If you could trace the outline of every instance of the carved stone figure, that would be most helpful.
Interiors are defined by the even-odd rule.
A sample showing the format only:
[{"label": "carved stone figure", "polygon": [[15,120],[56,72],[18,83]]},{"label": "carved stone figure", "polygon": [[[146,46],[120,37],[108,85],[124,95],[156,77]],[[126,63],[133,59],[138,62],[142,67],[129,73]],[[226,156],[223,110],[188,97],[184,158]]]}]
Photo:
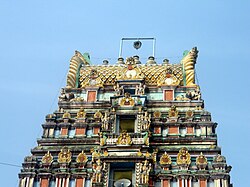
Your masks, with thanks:
[{"label": "carved stone figure", "polygon": [[119,96],[124,94],[124,91],[123,86],[119,86],[119,84],[118,84],[114,86],[115,94],[115,96]]},{"label": "carved stone figure", "polygon": [[61,151],[58,155],[58,162],[61,163],[70,163],[71,161],[71,155],[72,155],[70,151],[67,147],[63,147],[61,150]]},{"label": "carved stone figure", "polygon": [[105,112],[104,117],[101,118],[102,124],[102,129],[104,130],[108,130],[109,128],[109,123],[110,119],[109,114],[108,112]]},{"label": "carved stone figure", "polygon": [[61,90],[59,98],[59,101],[66,101],[67,99],[67,95],[66,97],[65,91],[66,90],[62,89]]},{"label": "carved stone figure", "polygon": [[102,146],[106,144],[107,136],[106,137],[105,133],[100,132],[100,146]]},{"label": "carved stone figure", "polygon": [[138,84],[136,87],[135,94],[138,95],[144,95],[146,86],[144,84],[143,86],[141,82],[138,87]]},{"label": "carved stone figure", "polygon": [[172,105],[168,112],[168,117],[171,118],[177,118],[178,116],[178,112],[175,105]]},{"label": "carved stone figure", "polygon": [[122,106],[134,106],[135,102],[134,100],[130,95],[130,93],[126,92],[125,95],[125,97],[121,99],[120,104]]},{"label": "carved stone figure", "polygon": [[142,130],[146,130],[149,129],[151,122],[151,114],[147,114],[149,113],[146,111],[143,118]]},{"label": "carved stone figure", "polygon": [[186,97],[190,99],[191,100],[201,100],[201,94],[199,86],[198,85],[194,91],[189,91],[186,93]]},{"label": "carved stone figure", "polygon": [[149,179],[149,175],[151,168],[151,163],[150,163],[146,160],[145,159],[144,164],[142,163],[140,163],[141,173],[141,183],[144,184],[148,183]]},{"label": "carved stone figure", "polygon": [[187,148],[183,147],[185,148],[182,148],[180,149],[178,154],[177,157],[177,164],[180,165],[186,165],[188,166],[191,162],[191,157],[189,153],[188,152]]},{"label": "carved stone figure", "polygon": [[163,165],[170,165],[172,163],[171,158],[166,152],[160,157],[160,164]]},{"label": "carved stone figure", "polygon": [[94,162],[94,160],[100,157],[100,153],[97,149],[96,151],[96,148],[92,148],[94,149],[91,149],[92,157],[92,162]]},{"label": "carved stone figure", "polygon": [[93,168],[94,174],[93,178],[94,177],[93,181],[96,183],[100,183],[101,182],[102,174],[102,166],[101,161],[99,158],[94,165],[93,163]]},{"label": "carved stone figure", "polygon": [[120,136],[119,136],[117,141],[117,145],[131,145],[132,143],[131,138],[127,132],[125,131],[124,130]]}]

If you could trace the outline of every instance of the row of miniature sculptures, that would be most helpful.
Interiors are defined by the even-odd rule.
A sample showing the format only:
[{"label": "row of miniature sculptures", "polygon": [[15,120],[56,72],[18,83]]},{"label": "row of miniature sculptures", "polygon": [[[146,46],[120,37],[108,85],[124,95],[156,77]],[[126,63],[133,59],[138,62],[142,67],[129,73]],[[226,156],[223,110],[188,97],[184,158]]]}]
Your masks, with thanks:
[{"label": "row of miniature sculptures", "polygon": [[[101,154],[98,150],[94,149],[92,151],[92,182],[95,183],[101,183],[103,178],[106,172],[108,172],[108,164],[100,159],[102,155],[109,155],[106,153]],[[155,158],[152,160],[154,164],[156,161],[156,156],[157,152],[153,152],[155,153],[145,155],[145,161],[135,163],[136,179],[136,183],[144,184],[148,183],[150,171],[152,170],[152,163],[148,159],[152,159],[151,155]],[[176,163],[179,167],[179,169],[184,170],[188,170],[191,163],[191,156],[186,147],[182,147],[179,151],[176,158]],[[72,153],[67,147],[63,147],[59,153],[57,161],[59,163],[61,171],[67,168],[72,160]],[[214,158],[213,156],[212,166],[215,170],[228,173],[231,169],[231,167],[227,166],[225,157],[218,154]],[[159,163],[163,170],[167,170],[171,167],[172,161],[171,157],[166,152],[160,156]],[[206,156],[201,152],[199,156],[196,157],[196,165],[199,170],[204,170],[208,167],[208,162]],[[88,157],[83,151],[78,154],[75,161],[76,161],[78,168],[84,169],[84,167],[88,161]],[[41,163],[44,168],[49,168],[54,161],[52,154],[48,151],[42,158]],[[139,151],[138,154],[139,157]]]},{"label": "row of miniature sculptures", "polygon": [[[186,147],[184,147],[180,149],[178,154],[176,158],[176,163],[182,171],[183,170],[188,170],[189,166],[191,163],[191,156]],[[232,169],[231,168],[229,165],[229,167],[227,166],[225,157],[219,154],[213,158],[212,167],[216,170],[220,170],[228,172]],[[201,152],[199,156],[196,157],[196,165],[199,170],[204,170],[207,168],[208,164],[208,162],[206,156]],[[165,152],[160,158],[160,166],[161,166],[163,170],[168,170],[170,167],[172,163],[172,160],[170,156]]]},{"label": "row of miniature sculptures", "polygon": [[[191,156],[186,147],[184,147],[180,149],[178,155],[177,153],[176,161],[177,165],[180,165],[181,167],[188,166],[191,164]],[[57,162],[60,164],[69,164],[71,161],[72,155],[71,151],[67,147],[63,147],[59,153],[58,156]],[[171,157],[165,152],[160,158],[159,162],[163,169],[164,168],[169,168],[172,163]],[[199,169],[205,169],[208,163],[207,160],[206,156],[201,152],[199,156],[196,159],[196,164]],[[42,157],[41,162],[43,166],[48,167],[51,165],[54,160],[52,155],[49,151]],[[88,157],[83,151],[77,155],[76,162],[77,163],[84,167],[88,160]],[[218,155],[214,157],[213,162],[213,163],[217,164],[222,163],[226,163],[225,157],[218,154]],[[92,161],[93,161],[98,158],[99,159],[101,155],[101,153],[95,149],[94,149],[90,152],[92,152]],[[150,157],[152,155],[149,153],[147,153],[146,157]],[[97,165],[100,165],[100,161],[98,161]],[[155,157],[156,152],[152,153]],[[107,156],[104,154],[108,154],[109,153],[105,153],[102,155]],[[224,169],[221,167],[217,168],[220,169]],[[122,142],[119,143],[123,144]],[[139,157],[139,152],[138,155]]]},{"label": "row of miniature sculptures", "polygon": [[[175,98],[175,100],[180,101],[199,100],[201,100],[201,94],[199,86],[195,86],[197,87],[193,90],[190,90],[188,91],[184,94],[177,95]],[[79,102],[85,101],[84,100],[84,98],[77,94],[71,93],[73,92],[67,93],[66,93],[65,89],[62,89],[59,97],[59,101]],[[121,96],[125,95],[124,87],[119,85],[118,82],[117,84],[113,86],[114,90],[114,96]],[[146,85],[141,83],[138,85],[136,85],[135,90],[135,95],[145,95],[145,93]]]},{"label": "row of miniature sculptures", "polygon": [[[104,122],[103,129],[107,129],[109,121],[112,120],[114,120],[112,116],[110,116],[110,112],[106,111],[103,113],[99,111],[96,111],[93,116],[96,122]],[[177,109],[178,108],[174,105],[173,105],[169,108],[168,113],[168,118],[176,118],[180,117],[179,112]],[[142,107],[141,105],[138,109],[138,114],[144,113],[144,117],[143,115],[142,117],[142,121],[143,120],[148,124],[150,124],[151,120],[151,114],[150,114],[146,111],[144,112]],[[86,111],[82,108],[80,108],[77,113],[75,119],[80,120],[82,121],[80,122],[86,122],[87,116],[87,115]],[[72,118],[70,113],[62,109],[58,111],[62,113],[63,113],[62,118],[63,119],[70,119]],[[194,117],[194,111],[189,109],[189,110],[186,111],[185,116],[188,120],[189,119]],[[162,118],[162,112],[158,111],[155,111],[153,114],[154,119],[158,119]],[[51,114],[46,116],[47,119],[50,120],[55,117]],[[115,114],[115,110],[113,107],[112,112],[113,113]]]}]

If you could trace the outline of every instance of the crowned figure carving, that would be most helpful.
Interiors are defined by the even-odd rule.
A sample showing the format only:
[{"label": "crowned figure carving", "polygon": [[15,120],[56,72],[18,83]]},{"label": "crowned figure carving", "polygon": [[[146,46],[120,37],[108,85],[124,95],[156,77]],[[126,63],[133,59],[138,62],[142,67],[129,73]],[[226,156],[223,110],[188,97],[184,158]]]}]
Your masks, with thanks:
[{"label": "crowned figure carving", "polygon": [[105,133],[101,132],[99,133],[100,139],[100,146],[102,146],[106,144],[107,137]]},{"label": "crowned figure carving", "polygon": [[187,110],[185,114],[185,117],[187,121],[192,121],[194,116],[194,112],[191,110]]},{"label": "crowned figure carving", "polygon": [[71,162],[71,157],[72,155],[70,151],[67,147],[63,147],[61,150],[61,151],[58,155],[58,162],[61,163],[67,163],[67,164]]},{"label": "crowned figure carving", "polygon": [[126,131],[123,131],[121,135],[119,136],[116,144],[119,145],[131,145],[132,143],[131,137],[129,135]]},{"label": "crowned figure carving", "polygon": [[183,169],[188,169],[189,164],[190,166],[191,161],[191,157],[189,153],[188,152],[187,148],[185,147],[180,149],[178,154],[177,157],[177,164]]},{"label": "crowned figure carving", "polygon": [[92,161],[93,163],[95,159],[99,159],[101,155],[98,149],[97,151],[97,148],[93,148],[91,149],[92,157]]},{"label": "crowned figure carving", "polygon": [[178,112],[175,105],[172,105],[168,112],[168,116],[171,117],[178,117]]},{"label": "crowned figure carving", "polygon": [[125,95],[125,97],[121,99],[120,104],[120,106],[134,106],[135,102],[134,100],[130,95],[130,93],[126,92]]},{"label": "crowned figure carving", "polygon": [[215,170],[220,170],[218,169],[222,170],[225,170],[227,166],[226,162],[226,158],[223,156],[219,154],[217,155],[213,158],[213,162],[212,163],[213,168],[215,168]]}]

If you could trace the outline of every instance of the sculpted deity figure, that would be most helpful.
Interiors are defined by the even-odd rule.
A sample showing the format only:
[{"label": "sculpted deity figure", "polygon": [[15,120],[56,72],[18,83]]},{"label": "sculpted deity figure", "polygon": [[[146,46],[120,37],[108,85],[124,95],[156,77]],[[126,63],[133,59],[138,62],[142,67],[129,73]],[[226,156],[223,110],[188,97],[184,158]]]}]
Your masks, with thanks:
[{"label": "sculpted deity figure", "polygon": [[114,86],[115,94],[115,96],[118,96],[123,95],[124,91],[123,86],[119,86],[119,84],[118,84]]},{"label": "sculpted deity figure", "polygon": [[141,164],[141,183],[143,184],[148,183],[149,179],[149,173],[151,169],[151,163],[150,163],[146,160],[145,160],[143,165],[143,163],[139,163]]},{"label": "sculpted deity figure", "polygon": [[191,100],[201,100],[201,94],[199,86],[198,85],[194,91],[189,91],[186,93],[186,97],[190,99]]},{"label": "sculpted deity figure", "polygon": [[59,98],[59,101],[63,101],[67,100],[67,97],[65,93],[65,91],[62,87]]},{"label": "sculpted deity figure", "polygon": [[94,177],[94,181],[97,183],[100,183],[101,182],[102,174],[102,166],[101,161],[99,158],[96,162],[96,164],[93,164]]},{"label": "sculpted deity figure", "polygon": [[144,95],[145,91],[145,87],[147,86],[141,84],[143,83],[140,83],[138,87],[137,85],[136,87],[135,94],[138,95]]},{"label": "sculpted deity figure", "polygon": [[101,118],[102,124],[102,129],[107,130],[108,130],[109,126],[109,119],[110,121],[109,113],[107,112],[105,112],[104,117]]},{"label": "sculpted deity figure", "polygon": [[146,111],[143,118],[144,122],[142,128],[144,130],[145,130],[149,129],[151,121],[151,114],[147,114],[149,113]]},{"label": "sculpted deity figure", "polygon": [[123,132],[122,133],[118,138],[117,143],[119,145],[131,145],[132,143],[131,138],[127,132],[125,131]]}]

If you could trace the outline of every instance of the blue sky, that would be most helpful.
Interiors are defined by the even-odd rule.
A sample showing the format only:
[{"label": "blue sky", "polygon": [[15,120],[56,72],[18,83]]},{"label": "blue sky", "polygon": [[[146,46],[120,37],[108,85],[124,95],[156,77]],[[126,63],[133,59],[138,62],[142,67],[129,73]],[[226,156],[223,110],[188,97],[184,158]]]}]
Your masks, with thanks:
[{"label": "blue sky", "polygon": [[[36,146],[36,139],[42,135],[42,125],[45,115],[57,109],[57,96],[61,87],[65,86],[65,78],[69,65],[69,61],[76,49],[82,52],[89,52],[93,63],[97,64],[108,58],[111,63],[115,63],[118,56],[120,38],[125,37],[153,37],[157,38],[156,49],[156,58],[160,64],[163,57],[169,58],[171,63],[177,63],[181,58],[183,51],[198,46],[199,54],[196,69],[206,109],[212,113],[213,120],[219,124],[217,129],[219,144],[222,148],[222,153],[227,159],[228,164],[234,166],[231,174],[233,185],[242,187],[247,186],[249,177],[248,173],[250,153],[249,144],[250,98],[248,94],[250,90],[249,74],[250,26],[249,1],[220,1],[210,0],[198,1],[192,0],[186,1],[182,0],[176,1],[147,1],[137,0],[117,1],[113,0],[103,1],[68,1],[62,0],[24,1],[0,0],[0,62],[1,66],[0,81],[1,106],[0,157],[0,162],[21,165],[25,156],[30,154],[30,149]],[[0,176],[1,186],[13,187],[18,185],[18,174],[20,168],[0,164]],[[141,59],[147,58],[149,54],[141,53]]]}]

